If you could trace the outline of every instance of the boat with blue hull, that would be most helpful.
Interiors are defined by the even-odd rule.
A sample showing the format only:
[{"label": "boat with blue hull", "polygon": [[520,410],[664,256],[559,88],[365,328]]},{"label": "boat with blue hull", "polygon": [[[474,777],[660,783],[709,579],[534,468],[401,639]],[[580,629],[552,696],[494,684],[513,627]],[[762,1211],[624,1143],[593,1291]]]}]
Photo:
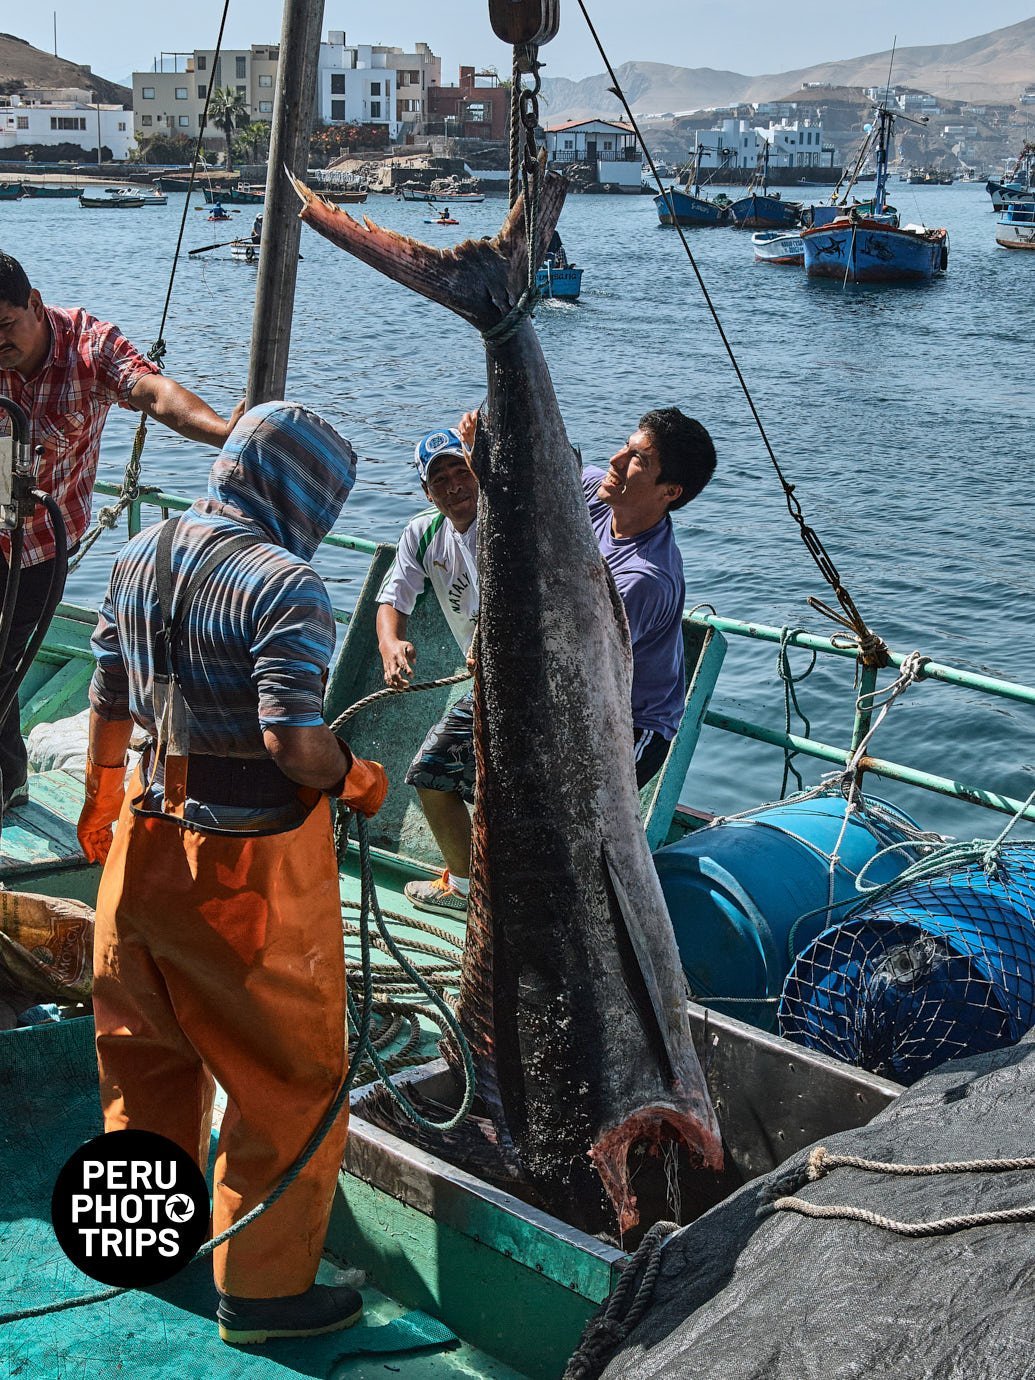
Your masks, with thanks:
[{"label": "boat with blue hull", "polygon": [[811,277],[830,277],[845,283],[925,282],[947,269],[949,245],[947,230],[919,225],[900,226],[889,221],[885,196],[888,173],[888,152],[892,135],[894,118],[883,104],[877,110],[877,183],[870,214],[853,207],[823,224],[802,230],[806,274]]},{"label": "boat with blue hull", "polygon": [[736,228],[756,230],[771,230],[789,229],[798,226],[802,207],[800,202],[784,202],[778,193],[770,195],[768,191],[768,170],[770,147],[768,139],[759,158],[759,163],[745,196],[734,200],[729,209],[730,220]]},{"label": "boat with blue hull", "polygon": [[672,186],[653,199],[661,226],[708,227],[729,224],[730,199],[723,194],[713,200],[701,196],[700,166],[702,157],[710,151],[699,145],[692,151],[690,164],[686,171],[686,182],[681,186]]},{"label": "boat with blue hull", "polygon": [[729,219],[729,207],[707,199],[684,188],[671,187],[664,194],[653,198],[661,226],[712,227],[728,224]]},{"label": "boat with blue hull", "polygon": [[571,266],[563,268],[555,268],[548,263],[538,270],[536,281],[539,292],[542,297],[575,302],[580,296],[583,272],[583,268]]}]

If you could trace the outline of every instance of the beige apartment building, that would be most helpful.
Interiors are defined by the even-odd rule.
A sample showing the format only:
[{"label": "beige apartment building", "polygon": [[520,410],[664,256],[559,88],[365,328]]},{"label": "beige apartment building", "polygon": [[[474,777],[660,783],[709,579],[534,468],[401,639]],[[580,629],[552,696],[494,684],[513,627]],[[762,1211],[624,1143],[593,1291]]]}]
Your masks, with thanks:
[{"label": "beige apartment building", "polygon": [[[331,31],[321,45],[316,118],[325,123],[387,123],[391,137],[420,130],[427,115],[427,88],[441,84],[441,61],[424,42],[417,43],[409,54],[398,47],[346,44],[344,31]],[[244,97],[252,120],[271,120],[280,45],[268,44],[223,51],[217,60],[212,50],[161,54],[152,72],[133,72],[133,127],[137,139],[158,132],[197,135],[209,87],[232,88]],[[371,100],[372,88],[364,84],[368,73],[378,80],[378,90]],[[209,129],[214,145],[222,139],[217,130]]]}]

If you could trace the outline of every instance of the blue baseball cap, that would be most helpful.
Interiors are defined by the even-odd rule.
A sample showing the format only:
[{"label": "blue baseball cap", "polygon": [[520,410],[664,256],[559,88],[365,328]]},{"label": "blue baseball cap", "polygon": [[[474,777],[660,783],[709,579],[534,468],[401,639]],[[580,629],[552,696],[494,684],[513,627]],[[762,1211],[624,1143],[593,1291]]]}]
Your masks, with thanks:
[{"label": "blue baseball cap", "polygon": [[414,452],[414,461],[422,484],[426,485],[431,466],[437,459],[445,455],[465,456],[465,451],[458,432],[450,427],[429,432],[417,445]]}]

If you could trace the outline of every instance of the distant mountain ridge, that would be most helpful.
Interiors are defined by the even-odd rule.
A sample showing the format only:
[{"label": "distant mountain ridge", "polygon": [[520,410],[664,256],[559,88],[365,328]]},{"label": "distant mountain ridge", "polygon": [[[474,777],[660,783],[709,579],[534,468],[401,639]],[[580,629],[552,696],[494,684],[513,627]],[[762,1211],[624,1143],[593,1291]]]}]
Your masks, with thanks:
[{"label": "distant mountain ridge", "polygon": [[[629,61],[615,69],[635,114],[675,113],[731,104],[789,98],[807,82],[856,87],[882,84],[887,79],[891,49],[880,52],[776,74],[753,76],[707,68],[688,68],[658,63]],[[1035,81],[1035,17],[959,43],[903,48],[896,51],[892,82],[914,87],[951,100],[1015,104],[1026,86]],[[602,73],[577,82],[557,77],[543,77],[544,119],[549,124],[595,116],[614,118],[621,114],[621,105],[609,91],[610,79]]]},{"label": "distant mountain ridge", "polygon": [[82,66],[37,49],[26,41],[6,33],[0,33],[0,93],[9,94],[27,87],[60,88],[75,88],[95,92],[95,98],[101,102],[128,106],[132,105],[132,89],[107,80]]}]

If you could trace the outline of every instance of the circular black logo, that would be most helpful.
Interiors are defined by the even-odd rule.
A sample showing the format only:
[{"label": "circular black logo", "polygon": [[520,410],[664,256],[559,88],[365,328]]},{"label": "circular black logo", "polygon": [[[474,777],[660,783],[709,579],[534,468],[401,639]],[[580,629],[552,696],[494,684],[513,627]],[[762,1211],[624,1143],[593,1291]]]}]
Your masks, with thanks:
[{"label": "circular black logo", "polygon": [[209,1233],[209,1199],[205,1180],[194,1160],[172,1141],[160,1135],[138,1130],[125,1130],[98,1136],[75,1151],[60,1171],[52,1194],[51,1213],[56,1238],[67,1257],[85,1274],[107,1285],[147,1287],[166,1281],[187,1265]]}]

